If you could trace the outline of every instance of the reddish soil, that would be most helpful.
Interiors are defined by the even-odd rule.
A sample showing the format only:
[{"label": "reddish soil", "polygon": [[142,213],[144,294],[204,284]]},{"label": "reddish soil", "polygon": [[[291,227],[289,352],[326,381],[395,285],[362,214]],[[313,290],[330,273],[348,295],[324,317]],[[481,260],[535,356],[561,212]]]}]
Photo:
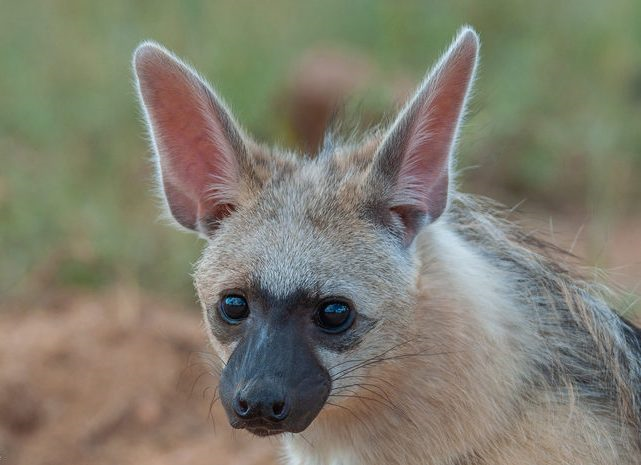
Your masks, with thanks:
[{"label": "reddish soil", "polygon": [[160,465],[243,465],[274,464],[275,443],[252,437],[243,432],[232,432],[218,402],[211,411],[213,415],[208,419],[215,381],[207,372],[207,361],[198,353],[207,349],[198,311],[178,309],[141,296],[134,291],[114,290],[99,296],[79,295],[50,299],[29,309],[13,308],[0,310],[0,464],[25,465],[113,464]]}]

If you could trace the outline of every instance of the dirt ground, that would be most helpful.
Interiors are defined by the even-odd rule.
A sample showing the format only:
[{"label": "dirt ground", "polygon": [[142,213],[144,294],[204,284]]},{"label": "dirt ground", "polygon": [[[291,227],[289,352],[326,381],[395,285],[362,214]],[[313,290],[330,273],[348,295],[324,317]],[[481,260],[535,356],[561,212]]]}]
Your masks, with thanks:
[{"label": "dirt ground", "polygon": [[198,352],[207,350],[198,312],[169,306],[145,297],[132,290],[115,289],[100,295],[61,295],[44,300],[28,310],[22,308],[4,309],[0,314],[0,464],[23,465],[119,464],[154,465],[254,465],[273,464],[277,450],[274,442],[254,438],[243,432],[231,432],[218,402],[209,413],[215,382],[207,372],[208,361]]},{"label": "dirt ground", "polygon": [[[196,305],[186,309],[142,294],[130,288],[115,288],[97,294],[66,292],[0,308],[0,465],[134,464],[139,465],[264,465],[275,464],[278,452],[277,441],[254,438],[243,432],[231,431],[218,402],[210,409],[216,382],[209,373],[206,340]],[[641,220],[612,231],[603,249],[604,260],[614,272],[612,278],[631,290],[641,280]],[[579,226],[556,227],[562,237],[557,242],[567,247],[571,246]],[[576,249],[581,254],[584,245],[579,237]]]}]

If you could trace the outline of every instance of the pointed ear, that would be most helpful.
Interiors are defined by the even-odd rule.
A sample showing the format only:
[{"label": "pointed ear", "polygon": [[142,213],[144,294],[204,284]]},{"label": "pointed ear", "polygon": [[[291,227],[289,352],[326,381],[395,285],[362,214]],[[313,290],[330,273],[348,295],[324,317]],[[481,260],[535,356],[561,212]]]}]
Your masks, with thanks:
[{"label": "pointed ear", "polygon": [[167,205],[175,220],[182,226],[207,236],[225,216],[235,208],[247,166],[246,150],[241,133],[223,104],[207,83],[190,68],[165,49],[157,44],[147,42],[140,45],[134,53],[133,64],[137,87],[148,128],[159,171],[159,178]]},{"label": "pointed ear", "polygon": [[397,117],[378,149],[373,162],[370,181],[376,192],[383,192],[386,209],[391,213],[392,221],[401,228],[405,244],[410,243],[422,225],[433,222],[444,212],[447,206],[451,174],[452,158],[467,99],[473,80],[478,57],[479,40],[475,30],[465,27],[460,33],[424,80],[416,93]]}]

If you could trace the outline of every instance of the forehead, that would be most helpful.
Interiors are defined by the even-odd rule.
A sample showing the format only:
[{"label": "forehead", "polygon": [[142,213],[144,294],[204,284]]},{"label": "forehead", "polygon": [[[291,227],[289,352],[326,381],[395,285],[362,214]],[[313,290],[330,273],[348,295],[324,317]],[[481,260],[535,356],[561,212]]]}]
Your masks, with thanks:
[{"label": "forehead", "polygon": [[212,292],[219,292],[223,289],[257,287],[268,291],[272,295],[281,298],[300,291],[311,292],[322,297],[331,295],[352,298],[366,287],[368,272],[381,273],[390,259],[389,249],[384,236],[368,215],[367,207],[362,190],[362,173],[357,171],[341,173],[342,177],[336,176],[326,163],[312,162],[302,165],[287,176],[267,186],[255,202],[238,210],[224,223],[205,251],[197,269],[197,281]]}]

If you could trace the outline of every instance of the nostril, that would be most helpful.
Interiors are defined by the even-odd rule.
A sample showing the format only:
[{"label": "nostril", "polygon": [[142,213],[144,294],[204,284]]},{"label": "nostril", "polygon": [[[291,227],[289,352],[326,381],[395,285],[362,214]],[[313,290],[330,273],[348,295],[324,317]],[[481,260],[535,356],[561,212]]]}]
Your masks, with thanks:
[{"label": "nostril", "polygon": [[237,414],[242,418],[246,418],[250,416],[250,407],[248,403],[245,399],[241,398],[237,398],[234,404],[234,409]]},{"label": "nostril", "polygon": [[239,399],[238,405],[241,411],[243,412],[247,412],[249,409],[249,407],[246,401],[241,399],[240,401]]},{"label": "nostril", "polygon": [[287,404],[283,401],[277,401],[272,403],[272,415],[271,415],[274,420],[279,421],[283,420],[287,417],[288,413]]},{"label": "nostril", "polygon": [[284,408],[284,402],[280,401],[279,402],[275,402],[272,407],[273,413],[277,416],[281,414]]}]

